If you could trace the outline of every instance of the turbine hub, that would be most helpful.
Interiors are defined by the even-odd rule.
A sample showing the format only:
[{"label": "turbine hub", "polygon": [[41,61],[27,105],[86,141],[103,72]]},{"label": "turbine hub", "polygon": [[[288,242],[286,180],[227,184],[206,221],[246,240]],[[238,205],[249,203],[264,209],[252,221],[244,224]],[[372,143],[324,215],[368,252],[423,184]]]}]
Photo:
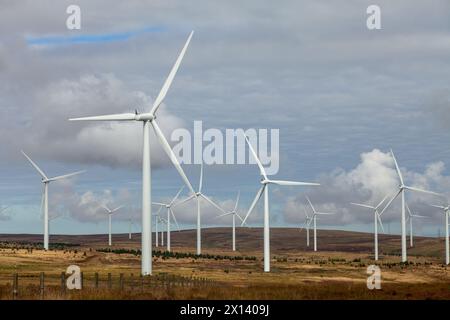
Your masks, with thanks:
[{"label": "turbine hub", "polygon": [[136,114],[135,116],[135,120],[140,121],[151,121],[155,119],[155,116],[149,113],[144,113],[142,114]]}]

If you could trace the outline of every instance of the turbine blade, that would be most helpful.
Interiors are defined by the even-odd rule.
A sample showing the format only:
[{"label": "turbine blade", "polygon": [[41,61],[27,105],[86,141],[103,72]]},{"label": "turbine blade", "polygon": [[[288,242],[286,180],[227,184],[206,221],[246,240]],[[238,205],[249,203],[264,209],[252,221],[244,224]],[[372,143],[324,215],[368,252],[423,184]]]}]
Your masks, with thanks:
[{"label": "turbine blade", "polygon": [[108,211],[109,214],[111,211],[106,205],[101,205],[101,207],[107,211]]},{"label": "turbine blade", "polygon": [[434,205],[430,205],[430,206],[442,209],[446,210],[445,209],[445,207],[444,206]]},{"label": "turbine blade", "polygon": [[201,193],[202,189],[203,179],[203,161],[201,164],[200,176],[199,185],[199,191],[197,192]]},{"label": "turbine blade", "polygon": [[417,218],[430,218],[427,216],[419,215],[415,214],[413,214],[410,216]]},{"label": "turbine blade", "polygon": [[314,214],[316,213],[316,211],[310,200],[308,196],[305,196],[309,204],[312,209]]},{"label": "turbine blade", "polygon": [[33,162],[31,158],[22,150],[22,154],[26,157],[31,164],[38,172],[42,177],[43,179],[48,180],[48,179],[44,172],[39,168],[35,162]]},{"label": "turbine blade", "polygon": [[165,206],[166,206],[166,204],[158,202],[152,202],[152,205]]},{"label": "turbine blade", "polygon": [[194,32],[192,30],[187,40],[178,57],[167,78],[155,101],[154,102],[153,106],[150,112],[153,116],[156,113],[159,107],[163,101],[169,89],[176,74],[190,42]]},{"label": "turbine blade", "polygon": [[269,180],[269,182],[275,184],[285,186],[317,186],[321,185],[319,183],[301,182],[294,181],[278,180]]},{"label": "turbine blade", "polygon": [[260,170],[260,174],[266,179],[267,179],[267,176],[265,170],[256,153],[249,141],[247,136],[244,134],[245,139],[248,145],[250,150],[254,157]]},{"label": "turbine blade", "polygon": [[391,199],[383,209],[380,213],[380,217],[384,212],[391,204],[395,199],[402,191],[402,189],[399,189],[399,190]]},{"label": "turbine blade", "polygon": [[373,209],[375,209],[375,207],[369,205],[356,203],[351,202],[352,205],[363,207]]},{"label": "turbine blade", "polygon": [[183,200],[179,201],[179,202],[174,204],[173,207],[180,205],[194,198],[195,196],[196,195],[192,195],[187,198]]},{"label": "turbine blade", "polygon": [[393,158],[394,163],[396,168],[396,170],[398,174],[401,184],[402,185],[404,184],[402,175],[399,167],[394,154],[392,150],[392,148],[390,151]]},{"label": "turbine blade", "polygon": [[320,212],[316,212],[317,215],[333,215],[336,213],[332,213]]},{"label": "turbine blade", "polygon": [[113,213],[124,207],[124,205],[122,205],[112,210],[111,209],[111,213]]},{"label": "turbine blade", "polygon": [[381,228],[383,233],[385,233],[385,232],[381,219],[380,215],[376,212],[375,214],[377,215],[377,219]]},{"label": "turbine blade", "polygon": [[240,192],[239,190],[237,196],[235,206],[233,211],[236,212],[236,210],[237,210],[240,197]]},{"label": "turbine blade", "polygon": [[220,211],[225,213],[225,212],[219,205],[214,202],[209,198],[203,194],[200,194],[205,200],[215,207]]},{"label": "turbine blade", "polygon": [[387,199],[388,195],[388,193],[375,207],[375,208],[379,208],[382,204]]},{"label": "turbine blade", "polygon": [[163,134],[156,121],[157,120],[153,120],[151,123],[156,135],[159,139],[160,143],[172,162],[191,192],[195,194],[195,192],[192,186],[184,172],[184,171],[179,163],[177,158]]},{"label": "turbine blade", "polygon": [[408,205],[406,199],[405,201],[405,205],[408,212],[408,215],[411,216],[412,216],[411,210],[410,209]]},{"label": "turbine blade", "polygon": [[161,206],[155,214],[156,217],[157,215],[160,219],[159,214],[163,207]]},{"label": "turbine blade", "polygon": [[233,213],[231,212],[226,212],[228,213],[224,213],[217,216],[217,218],[230,215]]},{"label": "turbine blade", "polygon": [[73,176],[78,175],[87,171],[83,170],[81,171],[79,171],[72,173],[64,175],[53,177],[47,180],[50,181],[54,181],[63,179],[68,178]]},{"label": "turbine blade", "polygon": [[260,198],[266,186],[267,185],[263,185],[258,191],[247,213],[241,225],[242,226],[244,225],[250,214],[254,208],[256,204]]},{"label": "turbine blade", "polygon": [[413,187],[405,186],[405,190],[406,189],[413,191],[425,193],[434,195],[438,196],[442,196],[443,195],[435,192],[434,192],[421,189]]},{"label": "turbine blade", "polygon": [[176,201],[183,190],[184,188],[184,186],[182,186],[176,195],[172,200],[169,205],[170,206],[172,206],[175,201]]},{"label": "turbine blade", "polygon": [[121,114],[115,114],[96,116],[84,117],[74,118],[70,118],[69,121],[127,121],[136,120],[136,114],[134,113],[123,113]]},{"label": "turbine blade", "polygon": [[174,221],[177,227],[178,231],[180,230],[177,220],[173,211],[170,207],[169,210]]}]

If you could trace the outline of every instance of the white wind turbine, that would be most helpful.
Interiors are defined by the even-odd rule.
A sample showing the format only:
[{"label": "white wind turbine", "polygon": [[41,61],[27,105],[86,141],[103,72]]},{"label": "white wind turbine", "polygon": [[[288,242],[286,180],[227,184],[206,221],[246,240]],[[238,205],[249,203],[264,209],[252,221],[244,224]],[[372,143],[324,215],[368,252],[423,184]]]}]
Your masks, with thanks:
[{"label": "white wind turbine", "polygon": [[151,203],[154,205],[159,205],[162,209],[164,206],[167,210],[167,217],[165,221],[166,221],[167,231],[166,230],[167,238],[167,251],[171,252],[171,217],[170,219],[171,215],[179,231],[179,227],[174,213],[172,209],[172,205],[173,206],[184,188],[184,186],[180,188],[180,189],[176,195],[169,203],[155,202]]},{"label": "white wind turbine", "polygon": [[190,183],[170,146],[156,121],[156,114],[164,99],[169,89],[184,56],[193,34],[192,30],[187,40],[168,76],[162,88],[154,102],[150,112],[144,113],[128,113],[89,117],[68,119],[72,121],[133,121],[142,122],[143,126],[143,157],[142,166],[143,179],[142,188],[142,216],[141,271],[142,275],[150,275],[152,272],[152,254],[151,199],[151,172],[149,134],[152,127],[160,143],[191,192],[195,193]]},{"label": "white wind turbine", "polygon": [[232,250],[235,251],[236,251],[236,215],[243,223],[243,220],[239,215],[237,212],[240,196],[240,192],[238,192],[235,205],[232,211],[226,212],[223,210],[221,211],[225,212],[217,217],[229,216],[227,215],[232,215]]},{"label": "white wind turbine", "polygon": [[314,239],[313,237],[314,247],[314,251],[317,251],[317,225],[316,221],[317,219],[317,215],[333,215],[334,213],[317,212],[311,202],[309,198],[309,197],[306,196],[306,198],[313,212],[312,218],[313,224],[313,231]]},{"label": "white wind turbine", "polygon": [[129,224],[129,240],[133,239],[132,238],[132,226],[134,223],[133,219],[130,216],[128,220]]},{"label": "white wind turbine", "polygon": [[109,246],[112,246],[112,214],[116,212],[124,206],[122,205],[111,210],[106,205],[102,205],[102,208],[106,210],[108,215],[109,229],[109,235],[108,242]]},{"label": "white wind turbine", "polygon": [[201,165],[199,187],[198,191],[193,193],[192,195],[185,199],[175,204],[174,206],[177,206],[182,204],[194,198],[196,198],[197,202],[197,255],[201,255],[201,205],[200,203],[201,197],[220,211],[223,212],[223,209],[221,208],[202,192],[203,178],[203,162]]},{"label": "white wind turbine", "polygon": [[413,247],[413,218],[429,218],[421,215],[413,214],[408,205],[406,201],[405,200],[405,204],[408,212],[407,223],[409,220],[410,230],[409,234],[410,236],[410,247]]},{"label": "white wind turbine", "polygon": [[269,224],[270,220],[269,209],[269,185],[272,184],[284,186],[317,186],[321,184],[316,183],[302,182],[279,180],[271,180],[267,177],[266,172],[255,151],[248,140],[247,136],[244,137],[246,141],[252,154],[256,161],[260,171],[261,179],[260,183],[262,184],[261,188],[258,191],[241,225],[243,226],[256,205],[258,201],[264,192],[264,272],[270,272],[270,228]]},{"label": "white wind turbine", "polygon": [[450,248],[449,229],[449,225],[450,209],[450,205],[447,204],[446,206],[431,205],[434,207],[442,209],[444,214],[445,234],[445,261],[446,265],[449,265],[450,261]]},{"label": "white wind turbine", "polygon": [[402,256],[402,262],[406,262],[407,260],[406,233],[406,225],[405,202],[405,190],[415,191],[438,196],[441,196],[441,194],[413,187],[407,186],[404,183],[403,177],[395,157],[393,152],[394,151],[390,150],[400,182],[399,189],[392,199],[391,199],[380,213],[381,216],[385,211],[396,198],[399,195],[401,195],[401,234]]},{"label": "white wind turbine", "polygon": [[303,209],[305,214],[305,221],[303,225],[300,229],[299,232],[300,232],[304,229],[306,229],[306,233],[307,245],[308,248],[310,245],[310,233],[309,235],[310,226],[313,220],[312,217],[309,216],[304,206],[303,205]]},{"label": "white wind turbine", "polygon": [[378,210],[387,198],[388,196],[387,194],[376,206],[366,205],[367,204],[353,203],[353,202],[350,204],[357,206],[368,208],[373,210],[374,214],[374,243],[375,261],[378,261],[379,254],[378,253],[378,223],[379,223],[382,230],[384,233],[384,228],[381,219],[380,214]]},{"label": "white wind turbine", "polygon": [[48,201],[48,189],[49,183],[55,181],[68,178],[82,173],[86,171],[79,171],[72,173],[51,178],[48,178],[44,172],[38,167],[36,163],[32,161],[30,157],[23,151],[21,151],[22,153],[36,170],[38,171],[42,178],[41,180],[43,184],[43,188],[44,188],[41,200],[41,211],[43,206],[44,216],[43,215],[44,224],[44,249],[47,250],[49,249],[49,222]]},{"label": "white wind turbine", "polygon": [[155,247],[159,247],[159,236],[158,227],[160,219],[160,218],[159,214],[162,209],[162,207],[161,206],[155,214],[154,213],[155,221]]}]

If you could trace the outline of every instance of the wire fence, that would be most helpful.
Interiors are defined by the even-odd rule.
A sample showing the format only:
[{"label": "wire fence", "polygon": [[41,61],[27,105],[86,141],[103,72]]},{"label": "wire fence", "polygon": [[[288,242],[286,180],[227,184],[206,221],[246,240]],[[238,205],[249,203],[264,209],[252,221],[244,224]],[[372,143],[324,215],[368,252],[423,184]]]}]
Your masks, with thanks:
[{"label": "wire fence", "polygon": [[203,288],[221,285],[219,283],[210,279],[199,277],[187,277],[163,273],[147,276],[120,273],[114,275],[110,273],[104,274],[95,273],[85,274],[81,272],[79,277],[80,289],[69,290],[67,284],[69,274],[62,272],[60,275],[56,274],[48,274],[42,273],[25,273],[21,274],[15,273],[11,275],[9,279],[4,276],[0,278],[2,285],[0,285],[0,299],[64,299],[70,294],[84,291],[88,294],[95,296],[96,292],[113,291],[118,294],[127,293],[144,294],[154,292],[161,289],[168,290],[175,288]]}]

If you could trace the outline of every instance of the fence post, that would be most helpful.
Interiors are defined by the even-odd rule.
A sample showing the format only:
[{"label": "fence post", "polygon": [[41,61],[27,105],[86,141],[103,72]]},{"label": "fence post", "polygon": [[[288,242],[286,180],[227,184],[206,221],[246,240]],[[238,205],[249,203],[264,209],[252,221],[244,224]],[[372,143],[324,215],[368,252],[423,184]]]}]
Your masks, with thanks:
[{"label": "fence post", "polygon": [[111,273],[108,273],[108,289],[110,289],[111,291],[112,285],[112,278]]},{"label": "fence post", "polygon": [[80,272],[80,284],[82,290],[84,287],[84,277],[83,272]]},{"label": "fence post", "polygon": [[132,291],[134,288],[134,275],[135,274],[131,273],[130,278],[130,287]]},{"label": "fence post", "polygon": [[141,285],[141,290],[143,293],[144,289],[144,278],[142,274],[140,275]]},{"label": "fence post", "polygon": [[99,285],[99,277],[97,272],[96,271],[94,278],[95,285],[95,289],[98,289]]},{"label": "fence post", "polygon": [[123,278],[124,274],[122,273],[120,273],[119,282],[120,287],[120,291],[123,291],[124,287],[124,276]]},{"label": "fence post", "polygon": [[66,285],[65,272],[61,272],[61,293],[64,294],[66,293]]},{"label": "fence post", "polygon": [[44,272],[41,272],[40,275],[40,293],[41,299],[44,299],[44,276],[45,278]]},{"label": "fence post", "polygon": [[17,298],[18,292],[18,274],[16,273],[14,273],[13,278],[13,299],[15,300]]}]

